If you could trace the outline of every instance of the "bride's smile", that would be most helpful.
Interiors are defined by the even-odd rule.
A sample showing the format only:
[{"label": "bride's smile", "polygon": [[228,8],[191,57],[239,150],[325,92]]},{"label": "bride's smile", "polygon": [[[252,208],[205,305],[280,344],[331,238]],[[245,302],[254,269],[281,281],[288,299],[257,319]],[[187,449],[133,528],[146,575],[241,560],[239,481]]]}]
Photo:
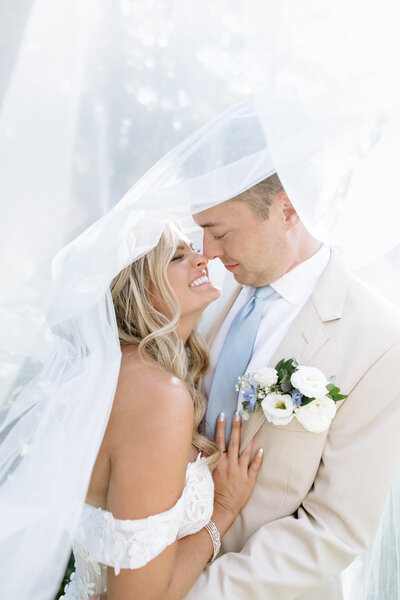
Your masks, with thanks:
[{"label": "bride's smile", "polygon": [[167,268],[167,274],[168,280],[176,295],[180,305],[181,311],[181,319],[187,315],[198,314],[205,309],[208,304],[218,298],[220,294],[220,290],[209,280],[207,267],[208,259],[202,254],[193,249],[184,241],[180,241],[177,246],[174,254]]},{"label": "bride's smile", "polygon": [[206,284],[210,283],[210,279],[209,281],[208,276],[204,270],[204,275],[200,275],[199,277],[196,277],[196,279],[190,283],[189,287],[197,287],[197,286]]}]

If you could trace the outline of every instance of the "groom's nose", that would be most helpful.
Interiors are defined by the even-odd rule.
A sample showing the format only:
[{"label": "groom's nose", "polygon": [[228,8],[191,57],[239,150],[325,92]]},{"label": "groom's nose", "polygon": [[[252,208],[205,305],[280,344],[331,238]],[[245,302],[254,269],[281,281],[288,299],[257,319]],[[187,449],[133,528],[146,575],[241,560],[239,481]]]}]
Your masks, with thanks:
[{"label": "groom's nose", "polygon": [[222,253],[218,243],[214,240],[210,234],[204,231],[203,240],[203,253],[207,259],[211,260],[218,257],[222,255]]}]

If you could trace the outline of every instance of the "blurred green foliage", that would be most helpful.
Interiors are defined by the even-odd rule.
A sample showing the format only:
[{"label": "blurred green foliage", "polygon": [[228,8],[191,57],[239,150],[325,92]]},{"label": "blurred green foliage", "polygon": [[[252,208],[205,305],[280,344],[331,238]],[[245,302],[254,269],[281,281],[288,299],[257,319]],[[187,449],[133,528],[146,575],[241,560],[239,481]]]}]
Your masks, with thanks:
[{"label": "blurred green foliage", "polygon": [[57,594],[54,600],[57,600],[63,595],[65,586],[70,580],[71,575],[75,569],[75,563],[73,554],[71,553],[66,570],[65,572]]}]

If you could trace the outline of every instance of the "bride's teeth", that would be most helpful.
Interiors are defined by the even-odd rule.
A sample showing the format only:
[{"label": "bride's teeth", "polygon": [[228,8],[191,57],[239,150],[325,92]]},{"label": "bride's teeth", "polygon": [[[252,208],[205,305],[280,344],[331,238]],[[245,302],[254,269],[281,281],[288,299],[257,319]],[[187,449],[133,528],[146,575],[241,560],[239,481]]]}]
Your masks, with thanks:
[{"label": "bride's teeth", "polygon": [[207,276],[204,276],[197,279],[189,285],[191,286],[189,287],[195,287],[209,281]]}]

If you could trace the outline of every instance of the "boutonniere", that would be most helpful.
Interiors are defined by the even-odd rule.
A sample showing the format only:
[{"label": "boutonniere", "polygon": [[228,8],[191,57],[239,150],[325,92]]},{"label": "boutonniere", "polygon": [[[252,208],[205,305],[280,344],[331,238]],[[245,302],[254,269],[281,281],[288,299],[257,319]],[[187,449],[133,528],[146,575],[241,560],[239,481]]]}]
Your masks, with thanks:
[{"label": "boutonniere", "polygon": [[317,433],[327,431],[336,412],[336,402],[345,399],[346,395],[340,393],[340,389],[334,384],[335,376],[328,379],[318,368],[301,365],[299,359],[295,358],[281,360],[275,368],[267,367],[252,373],[246,372],[243,376],[238,378],[235,390],[243,392],[243,408],[239,413],[244,420],[248,420],[251,413],[262,409],[268,421],[276,425],[286,425],[295,417],[306,430]]}]

